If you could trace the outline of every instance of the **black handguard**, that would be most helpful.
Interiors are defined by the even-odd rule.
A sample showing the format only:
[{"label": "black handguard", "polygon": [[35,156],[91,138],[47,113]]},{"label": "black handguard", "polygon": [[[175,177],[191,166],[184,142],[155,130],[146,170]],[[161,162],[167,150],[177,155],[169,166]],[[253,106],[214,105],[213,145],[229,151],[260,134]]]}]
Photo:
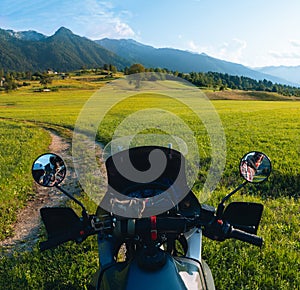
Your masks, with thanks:
[{"label": "black handguard", "polygon": [[39,246],[41,251],[56,247],[64,243],[69,241],[73,241],[77,243],[80,243],[84,241],[88,236],[92,234],[92,231],[90,227],[88,227],[84,226],[84,223],[78,223],[78,224],[67,230],[63,233],[58,234],[54,236],[50,236],[47,241],[40,242]]},{"label": "black handguard", "polygon": [[70,234],[65,234],[67,235],[62,235],[51,238],[45,241],[39,243],[40,252],[41,251],[47,250],[53,248],[54,248],[64,243],[72,240],[72,238],[68,235]]},{"label": "black handguard", "polygon": [[56,247],[59,245],[69,241],[74,241],[79,243],[86,239],[89,235],[93,233],[89,216],[81,217],[83,218],[78,217],[76,213],[70,208],[58,207],[52,208],[43,208],[40,210],[43,223],[44,223],[48,238],[48,240],[40,243],[40,249],[41,251]]}]

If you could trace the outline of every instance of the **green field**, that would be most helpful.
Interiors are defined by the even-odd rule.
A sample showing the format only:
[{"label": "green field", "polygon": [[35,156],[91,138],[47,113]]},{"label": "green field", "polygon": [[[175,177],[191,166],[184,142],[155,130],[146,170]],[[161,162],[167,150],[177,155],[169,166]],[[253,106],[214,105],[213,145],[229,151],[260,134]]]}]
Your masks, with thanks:
[{"label": "green field", "polygon": [[[299,289],[300,281],[300,205],[299,201],[300,195],[300,101],[268,101],[252,100],[249,91],[249,100],[243,100],[245,93],[239,98],[234,93],[234,100],[216,100],[212,101],[222,121],[227,143],[227,153],[225,171],[219,185],[208,202],[214,205],[241,181],[238,175],[238,161],[247,151],[256,150],[265,152],[272,160],[273,172],[268,182],[257,186],[249,186],[240,193],[235,195],[232,200],[254,201],[263,203],[265,208],[259,233],[266,242],[262,249],[237,241],[230,240],[223,243],[218,243],[204,239],[204,257],[212,269],[217,289]],[[0,187],[1,194],[0,199],[0,240],[12,234],[12,223],[16,217],[16,210],[22,207],[33,194],[30,172],[31,163],[38,154],[46,150],[51,138],[43,128],[58,125],[62,131],[66,128],[73,128],[78,114],[84,104],[102,82],[88,82],[84,80],[71,80],[53,82],[53,87],[59,87],[58,91],[43,93],[34,92],[34,85],[8,94],[4,93],[0,94],[0,138],[1,142],[0,153],[1,166]],[[64,245],[55,250],[41,253],[36,249],[32,252],[16,254],[11,257],[0,257],[0,289],[83,289],[97,268],[97,251],[95,238],[91,237],[81,245]],[[195,133],[201,152],[200,156],[209,156],[210,150],[209,140],[201,124],[195,121],[187,108],[181,108],[178,103],[171,103],[166,99],[148,94],[131,98],[112,109],[109,118],[105,119],[98,136],[103,143],[108,141],[114,128],[131,112],[148,107],[155,107],[159,101],[161,107],[168,109],[185,120]],[[209,164],[209,158],[203,164],[201,175],[205,175]],[[201,179],[195,185],[196,195],[201,188]],[[193,110],[197,111],[198,100],[195,98]]]},{"label": "green field", "polygon": [[33,196],[32,180],[30,170],[32,162],[37,155],[40,154],[46,150],[50,141],[49,135],[43,130],[31,124],[15,122],[6,120],[0,120],[0,141],[1,139],[0,165],[0,240],[7,236],[11,235],[13,230],[12,224],[15,220],[17,210],[24,205],[29,198]]}]

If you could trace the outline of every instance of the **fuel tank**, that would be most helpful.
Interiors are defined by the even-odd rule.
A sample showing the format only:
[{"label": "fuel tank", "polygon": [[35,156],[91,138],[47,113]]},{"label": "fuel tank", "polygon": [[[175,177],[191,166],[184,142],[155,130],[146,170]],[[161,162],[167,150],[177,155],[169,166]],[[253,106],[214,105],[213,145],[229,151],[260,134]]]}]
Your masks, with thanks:
[{"label": "fuel tank", "polygon": [[205,290],[207,289],[202,266],[199,262],[188,258],[175,258],[167,254],[163,265],[151,269],[148,267],[143,267],[137,257],[130,261],[121,263],[117,263],[107,268],[99,274],[98,287],[99,290],[164,290],[168,289],[177,290]]}]

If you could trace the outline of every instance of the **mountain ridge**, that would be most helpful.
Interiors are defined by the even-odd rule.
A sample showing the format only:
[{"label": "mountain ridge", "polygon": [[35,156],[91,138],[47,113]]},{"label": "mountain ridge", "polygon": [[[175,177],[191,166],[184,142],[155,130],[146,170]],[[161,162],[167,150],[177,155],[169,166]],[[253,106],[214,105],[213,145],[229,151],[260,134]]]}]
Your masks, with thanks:
[{"label": "mountain ridge", "polygon": [[140,63],[147,67],[154,67],[167,68],[171,70],[182,72],[190,72],[194,71],[199,72],[208,72],[210,71],[222,73],[227,73],[231,75],[235,75],[249,77],[253,79],[260,80],[266,79],[271,81],[274,83],[281,83],[294,86],[296,84],[281,78],[267,74],[251,69],[240,64],[214,58],[204,53],[199,54],[172,48],[155,48],[149,45],[145,45],[131,39],[113,39],[106,38],[94,41],[109,50],[114,52],[122,57],[126,57],[131,62],[135,62]]},{"label": "mountain ridge", "polygon": [[35,40],[39,41],[46,38],[47,36],[43,34],[37,32],[33,30],[23,31],[16,31],[18,32],[11,30],[6,30],[10,35],[16,38],[24,40],[35,41]]},{"label": "mountain ridge", "polygon": [[73,34],[71,30],[61,27],[52,36],[48,36],[39,40],[26,39],[26,40],[15,37],[15,35],[0,28],[0,64],[4,70],[15,70],[19,71],[34,70],[46,70],[49,68],[60,71],[67,71],[79,69],[83,67],[101,67],[106,63],[110,63],[121,69],[128,65],[128,62],[89,39]]},{"label": "mountain ridge", "polygon": [[261,69],[255,70],[239,64],[214,58],[204,53],[199,54],[172,48],[155,48],[149,45],[143,44],[132,39],[113,39],[105,38],[93,41],[87,38],[76,35],[69,29],[65,27],[60,27],[53,35],[47,36],[33,30],[16,32],[12,30],[5,30],[0,28],[0,64],[2,69],[23,71],[30,70],[45,70],[49,68],[60,71],[67,71],[79,69],[83,67],[100,67],[104,64],[110,64],[115,65],[118,69],[122,69],[134,63],[142,63],[145,67],[160,68],[166,68],[170,70],[186,73],[194,71],[197,72],[206,72],[210,71],[248,77],[258,80],[266,79],[276,83],[280,83],[294,86],[300,82],[291,82],[286,80],[280,75],[275,75],[269,74]]}]

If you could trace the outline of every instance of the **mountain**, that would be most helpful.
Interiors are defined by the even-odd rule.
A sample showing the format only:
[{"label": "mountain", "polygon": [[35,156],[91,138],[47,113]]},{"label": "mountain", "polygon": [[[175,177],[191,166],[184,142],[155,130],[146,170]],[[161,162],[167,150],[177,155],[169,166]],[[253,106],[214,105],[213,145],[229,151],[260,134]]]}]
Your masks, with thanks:
[{"label": "mountain", "polygon": [[94,41],[100,45],[133,63],[140,63],[147,67],[151,67],[155,68],[158,67],[181,72],[206,72],[210,71],[214,72],[225,73],[232,75],[245,76],[253,79],[260,80],[266,79],[276,83],[282,83],[292,85],[292,83],[278,77],[248,68],[242,65],[214,58],[203,53],[201,54],[193,53],[176,49],[168,48],[155,48],[151,46],[145,45],[130,39],[120,39],[120,40],[104,38],[104,39]]},{"label": "mountain", "polygon": [[128,65],[128,62],[91,40],[74,34],[67,28],[62,27],[49,37],[43,37],[37,33],[28,32],[16,33],[0,29],[0,66],[5,70],[14,70],[18,71],[35,70],[41,71],[50,68],[59,71],[67,71],[79,69],[83,67],[89,67],[93,68],[102,66],[106,63],[115,65],[117,68],[121,69]]},{"label": "mountain", "polygon": [[[248,77],[257,80],[261,80],[265,79],[277,83],[292,85],[296,84],[288,81],[280,77],[286,77],[286,74],[279,74],[277,69],[276,71],[269,69],[253,70],[242,65],[214,58],[203,53],[199,54],[171,48],[155,48],[151,46],[140,43],[130,39],[110,39],[106,38],[95,41],[73,34],[71,30],[61,26],[52,36],[46,36],[40,33],[33,31],[24,31],[16,32],[12,30],[6,30],[0,29],[0,68],[6,70],[25,71],[29,70],[34,71],[43,71],[49,68],[58,71],[69,71],[79,69],[83,67],[91,68],[100,67],[106,64],[110,64],[115,65],[118,69],[122,69],[134,63],[140,63],[147,67],[158,68],[158,67],[180,72],[206,72],[210,71]],[[299,79],[292,80],[299,84]],[[294,72],[296,76],[299,73]]]},{"label": "mountain", "polygon": [[264,73],[276,76],[280,78],[282,78],[294,83],[296,83],[299,87],[300,83],[300,66],[267,66],[269,67],[256,68],[256,70],[261,72]]},{"label": "mountain", "polygon": [[16,38],[23,40],[35,41],[39,41],[44,39],[48,36],[46,36],[42,34],[32,30],[26,31],[20,31],[16,32],[12,30],[6,30],[10,35]]}]

